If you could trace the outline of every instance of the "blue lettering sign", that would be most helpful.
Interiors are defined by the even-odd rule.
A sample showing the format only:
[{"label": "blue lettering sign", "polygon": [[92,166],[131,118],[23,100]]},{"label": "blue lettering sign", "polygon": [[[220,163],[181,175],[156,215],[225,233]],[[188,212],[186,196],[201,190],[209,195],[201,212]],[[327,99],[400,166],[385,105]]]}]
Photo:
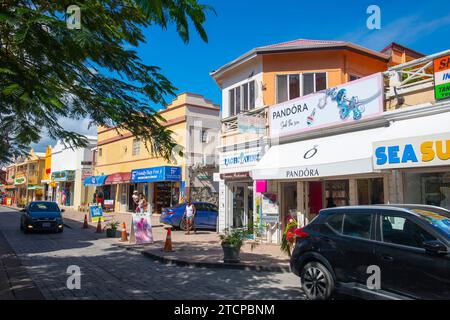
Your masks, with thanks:
[{"label": "blue lettering sign", "polygon": [[398,155],[399,150],[399,146],[390,146],[388,147],[388,151],[389,163],[392,164],[396,164],[400,163],[400,158]]},{"label": "blue lettering sign", "polygon": [[387,157],[385,151],[385,147],[378,147],[375,152],[376,158],[377,156],[377,162],[376,160],[377,165],[384,165],[387,161]]},{"label": "blue lettering sign", "polygon": [[417,162],[418,162],[417,157],[414,150],[413,146],[410,144],[406,144],[404,149],[402,159],[402,163],[407,163],[408,161]]}]

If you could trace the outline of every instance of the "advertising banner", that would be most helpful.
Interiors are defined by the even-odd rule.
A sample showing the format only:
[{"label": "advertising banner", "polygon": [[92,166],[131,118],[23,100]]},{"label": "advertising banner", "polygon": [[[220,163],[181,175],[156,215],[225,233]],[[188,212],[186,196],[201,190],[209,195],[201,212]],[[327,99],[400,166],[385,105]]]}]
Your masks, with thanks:
[{"label": "advertising banner", "polygon": [[151,216],[146,214],[133,214],[130,241],[132,243],[140,244],[144,244],[153,243],[153,237],[151,220]]},{"label": "advertising banner", "polygon": [[373,161],[373,167],[378,170],[385,169],[424,167],[450,165],[450,132],[447,133],[439,134],[415,137],[378,142],[374,142]]},{"label": "advertising banner", "polygon": [[296,134],[310,130],[328,127],[362,120],[378,116],[383,112],[383,89],[382,74],[379,73],[374,75],[366,77],[332,88],[284,102],[270,107],[268,112],[270,136],[272,138],[279,138]]},{"label": "advertising banner", "polygon": [[450,98],[450,55],[444,57],[438,58],[434,60],[434,71],[435,93],[435,100],[441,100]]}]

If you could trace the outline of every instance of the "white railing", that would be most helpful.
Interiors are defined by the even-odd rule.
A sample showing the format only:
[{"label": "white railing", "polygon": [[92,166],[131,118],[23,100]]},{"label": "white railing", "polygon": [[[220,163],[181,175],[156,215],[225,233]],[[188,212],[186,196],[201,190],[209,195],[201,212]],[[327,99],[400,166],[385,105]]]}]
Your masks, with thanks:
[{"label": "white railing", "polygon": [[434,85],[434,78],[433,63],[434,59],[450,54],[450,50],[445,51],[434,54],[392,67],[384,74],[387,79],[386,98],[390,98],[400,93],[407,93],[407,92],[430,88]]},{"label": "white railing", "polygon": [[[226,134],[232,132],[236,132],[238,129],[238,120],[237,116],[233,116],[223,119],[222,120],[222,134]],[[248,111],[242,113],[242,114],[247,115],[251,115],[257,117],[263,117],[265,120],[267,117],[267,111],[265,107],[260,107],[262,108],[255,109]]]}]

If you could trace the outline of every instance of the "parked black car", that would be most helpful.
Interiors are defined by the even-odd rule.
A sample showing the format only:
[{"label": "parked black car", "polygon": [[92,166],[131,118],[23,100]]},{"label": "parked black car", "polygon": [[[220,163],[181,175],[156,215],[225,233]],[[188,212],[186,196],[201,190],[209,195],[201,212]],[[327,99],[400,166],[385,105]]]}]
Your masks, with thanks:
[{"label": "parked black car", "polygon": [[21,210],[22,214],[20,222],[20,229],[26,233],[34,231],[44,231],[63,232],[64,225],[61,213],[64,212],[64,209],[60,209],[55,202],[45,201],[34,201],[27,204],[25,208]]},{"label": "parked black car", "polygon": [[[420,205],[381,205],[379,206],[358,206],[323,209],[313,221],[303,228],[296,230],[296,243],[290,262],[292,271],[301,278],[302,288],[309,299],[328,299],[336,292],[372,299],[450,299],[450,220],[446,209]],[[377,268],[379,272],[379,284],[372,282]]]}]

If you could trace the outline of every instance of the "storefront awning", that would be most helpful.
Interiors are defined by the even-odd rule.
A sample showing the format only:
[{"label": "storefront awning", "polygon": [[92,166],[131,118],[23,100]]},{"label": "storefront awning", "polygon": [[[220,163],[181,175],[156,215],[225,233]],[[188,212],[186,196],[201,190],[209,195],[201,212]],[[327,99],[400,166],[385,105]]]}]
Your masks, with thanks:
[{"label": "storefront awning", "polygon": [[107,176],[106,180],[105,181],[105,185],[113,184],[128,183],[131,181],[131,172],[122,172],[118,173],[115,173]]},{"label": "storefront awning", "polygon": [[343,176],[373,172],[372,159],[372,144],[387,128],[380,128],[358,131],[342,134],[272,146],[256,166],[252,172],[253,179],[258,180],[285,179],[312,179],[324,177]]},{"label": "storefront awning", "polygon": [[96,186],[100,186],[105,184],[105,181],[107,177],[107,175],[102,175],[98,176],[94,176],[86,177],[86,179],[84,181],[84,186],[89,186],[87,185]]}]

